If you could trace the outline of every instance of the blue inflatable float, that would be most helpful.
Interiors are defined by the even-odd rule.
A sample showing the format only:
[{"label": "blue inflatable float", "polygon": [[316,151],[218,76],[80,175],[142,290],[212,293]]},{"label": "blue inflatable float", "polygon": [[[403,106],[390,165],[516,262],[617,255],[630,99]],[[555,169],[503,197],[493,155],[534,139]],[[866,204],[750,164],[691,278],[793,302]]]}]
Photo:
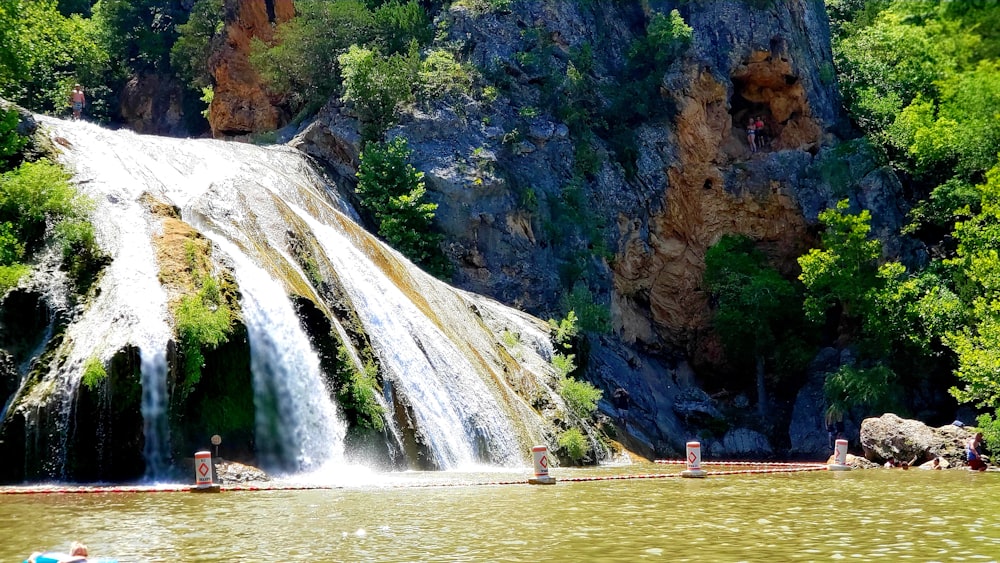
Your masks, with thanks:
[{"label": "blue inflatable float", "polygon": [[[118,563],[116,559],[94,558],[75,557],[66,553],[52,552],[46,552],[35,556],[34,563],[58,563],[62,562],[97,563]],[[25,559],[24,563],[29,563],[29,559]]]}]

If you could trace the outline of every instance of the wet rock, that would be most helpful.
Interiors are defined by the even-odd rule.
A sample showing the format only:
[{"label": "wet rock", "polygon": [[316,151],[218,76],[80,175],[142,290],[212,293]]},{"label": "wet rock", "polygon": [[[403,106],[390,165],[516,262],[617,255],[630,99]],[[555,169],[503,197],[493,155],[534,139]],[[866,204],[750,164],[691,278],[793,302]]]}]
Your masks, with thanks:
[{"label": "wet rock", "polygon": [[969,431],[949,424],[938,428],[930,427],[917,420],[903,419],[893,413],[886,413],[880,417],[864,419],[861,426],[860,441],[867,459],[881,464],[891,457],[901,461],[909,461],[915,458],[915,466],[935,457],[941,457],[948,461],[950,465],[966,465],[964,447],[966,442],[972,435]]},{"label": "wet rock", "polygon": [[723,439],[723,446],[727,455],[732,456],[757,455],[773,453],[773,449],[767,438],[759,432],[745,428],[738,428],[728,431]]},{"label": "wet rock", "polygon": [[255,467],[236,462],[227,461],[223,459],[218,459],[214,465],[216,472],[218,482],[224,485],[233,484],[241,484],[272,481],[272,479],[267,473],[260,469]]},{"label": "wet rock", "polygon": [[184,90],[180,82],[168,75],[151,73],[134,76],[128,81],[121,95],[120,113],[127,126],[138,133],[171,136],[184,136],[189,134],[184,115]]}]

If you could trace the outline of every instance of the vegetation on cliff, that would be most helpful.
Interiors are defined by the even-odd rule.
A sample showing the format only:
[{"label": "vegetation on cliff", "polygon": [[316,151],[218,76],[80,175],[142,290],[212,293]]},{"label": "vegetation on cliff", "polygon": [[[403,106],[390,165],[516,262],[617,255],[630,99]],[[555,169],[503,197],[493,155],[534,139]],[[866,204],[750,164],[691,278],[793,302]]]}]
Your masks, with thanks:
[{"label": "vegetation on cliff", "polygon": [[[994,282],[1000,271],[997,199],[1000,188],[1000,131],[997,127],[996,108],[1000,106],[1000,7],[996,3],[827,0],[835,35],[834,54],[845,101],[853,118],[917,197],[906,232],[930,249],[930,261],[907,265],[883,259],[879,244],[866,240],[868,216],[847,214],[842,207],[821,217],[829,232],[848,232],[846,240],[824,240],[825,249],[803,258],[803,281],[829,280],[823,286],[813,283],[810,290],[819,297],[836,295],[837,315],[854,328],[843,331],[867,353],[867,368],[884,367],[878,376],[860,369],[856,375],[870,378],[870,386],[884,386],[894,381],[910,386],[917,380],[953,370],[959,381],[951,390],[958,400],[995,412],[979,417],[980,426],[1000,425],[1000,379],[997,356],[1000,301]],[[822,264],[829,250],[855,252],[839,266]],[[841,384],[852,377],[841,373]],[[993,451],[1000,449],[1000,442],[992,442]]]},{"label": "vegetation on cliff", "polygon": [[[81,293],[86,291],[104,263],[104,257],[95,241],[93,227],[89,219],[94,204],[69,184],[70,175],[59,165],[44,158],[33,162],[24,162],[10,170],[0,169],[0,280],[0,293],[4,293],[16,284],[29,271],[35,255],[49,241],[60,245],[62,252],[62,264]],[[0,156],[15,156],[28,142],[15,131],[18,113],[12,109],[0,109]]]}]

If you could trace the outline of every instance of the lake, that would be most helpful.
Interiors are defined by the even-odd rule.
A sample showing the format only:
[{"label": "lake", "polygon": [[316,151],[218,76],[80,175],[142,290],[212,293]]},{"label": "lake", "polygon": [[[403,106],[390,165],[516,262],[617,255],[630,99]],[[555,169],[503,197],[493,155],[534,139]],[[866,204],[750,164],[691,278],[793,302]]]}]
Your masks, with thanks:
[{"label": "lake", "polygon": [[584,469],[556,468],[551,474],[562,481],[553,486],[493,485],[485,483],[526,480],[528,471],[414,472],[365,476],[341,488],[310,490],[230,491],[219,494],[192,494],[188,492],[0,495],[0,561],[21,561],[33,550],[66,550],[73,539],[87,543],[93,557],[116,557],[120,562],[209,561],[655,561],[997,561],[1000,557],[1000,473],[879,469],[842,472],[716,475],[703,479],[655,478],[570,482],[565,479],[675,474],[681,467],[638,464]]}]

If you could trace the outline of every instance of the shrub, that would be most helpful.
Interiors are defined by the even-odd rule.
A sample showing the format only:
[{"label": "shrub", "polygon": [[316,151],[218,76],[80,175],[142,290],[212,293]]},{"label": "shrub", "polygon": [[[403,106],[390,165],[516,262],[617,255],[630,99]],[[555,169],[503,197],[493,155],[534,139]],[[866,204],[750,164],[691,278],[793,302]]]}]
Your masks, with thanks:
[{"label": "shrub", "polygon": [[425,59],[421,62],[418,74],[421,92],[426,98],[439,98],[449,95],[470,93],[472,83],[472,78],[468,70],[456,61],[453,54],[445,50],[437,49],[428,53]]},{"label": "shrub", "polygon": [[597,409],[597,403],[601,398],[603,394],[601,390],[597,389],[588,382],[580,381],[570,377],[565,377],[560,380],[559,391],[560,395],[566,403],[571,412],[580,418],[585,419],[590,417]]},{"label": "shrub", "polygon": [[563,355],[565,354],[554,353],[552,360],[552,364],[560,378],[565,378],[577,368],[574,362],[575,358],[574,354]]},{"label": "shrub", "polygon": [[[17,129],[20,120],[18,111],[14,108],[4,109],[0,108],[0,167],[4,166],[4,159],[18,154],[28,143],[28,139],[18,134]],[[4,169],[0,168],[1,173]]]},{"label": "shrub", "polygon": [[91,357],[85,361],[83,368],[83,374],[81,378],[82,384],[92,391],[97,389],[106,379],[108,375],[101,361],[96,357]]},{"label": "shrub", "polygon": [[396,118],[397,107],[404,102],[411,100],[413,96],[411,86],[414,82],[416,53],[406,56],[394,54],[387,57],[375,50],[362,48],[352,45],[347,52],[338,58],[340,64],[344,90],[343,101],[352,103],[362,124],[361,131],[363,143],[380,139]]},{"label": "shrub", "polygon": [[572,348],[575,340],[579,333],[576,313],[571,309],[564,318],[560,320],[550,319],[548,321],[553,342],[556,347],[567,350]]},{"label": "shrub", "polygon": [[16,264],[0,266],[0,295],[4,294],[10,289],[16,286],[20,280],[31,270],[27,265],[18,263]]},{"label": "shrub", "polygon": [[28,269],[18,264],[42,244],[48,224],[54,224],[54,233],[62,248],[63,268],[67,270],[79,289],[87,287],[105,262],[105,258],[96,243],[93,227],[87,217],[93,211],[93,201],[79,194],[68,182],[69,175],[61,166],[43,159],[33,163],[29,162],[0,176],[0,266],[6,267],[0,286],[9,290]]},{"label": "shrub", "polygon": [[980,415],[977,419],[978,430],[982,432],[984,441],[987,448],[994,456],[994,461],[1000,452],[1000,409],[992,415],[987,413]]},{"label": "shrub", "polygon": [[593,294],[583,283],[577,283],[571,291],[563,296],[561,306],[578,317],[580,330],[591,332],[606,333],[610,332],[610,311],[607,306],[594,302]]},{"label": "shrub", "polygon": [[5,173],[0,178],[0,221],[10,221],[18,238],[24,242],[27,250],[40,241],[45,232],[46,220],[50,218],[56,220],[77,215],[80,208],[85,206],[82,200],[68,182],[70,175],[60,166],[43,159],[36,162],[25,163],[16,169]]},{"label": "shrub", "polygon": [[78,290],[85,291],[95,279],[100,269],[108,263],[108,258],[97,245],[92,223],[86,220],[78,219],[68,219],[59,223],[56,227],[56,232],[62,251],[62,266],[76,283]]},{"label": "shrub", "polygon": [[227,302],[222,298],[218,282],[212,276],[205,276],[202,280],[202,287],[196,294],[184,296],[178,303],[174,312],[182,356],[184,376],[180,385],[180,397],[188,396],[200,380],[205,359],[201,350],[206,346],[214,348],[227,341],[232,328],[233,314]]},{"label": "shrub", "polygon": [[376,31],[376,40],[388,54],[398,53],[405,54],[408,50],[411,42],[415,42],[419,45],[427,45],[433,37],[433,30],[430,19],[421,5],[414,0],[404,3],[394,0],[378,7],[374,13],[374,20]]},{"label": "shrub", "polygon": [[897,375],[886,366],[881,365],[864,369],[843,366],[836,371],[827,375],[824,385],[824,394],[831,409],[841,413],[856,407],[866,408],[873,412],[885,412],[894,410],[898,405],[898,398],[903,396],[903,391],[900,387]]},{"label": "shrub", "polygon": [[578,462],[585,456],[588,450],[588,446],[586,438],[580,430],[576,428],[571,428],[560,435],[558,439],[559,446],[563,449],[570,458]]}]

